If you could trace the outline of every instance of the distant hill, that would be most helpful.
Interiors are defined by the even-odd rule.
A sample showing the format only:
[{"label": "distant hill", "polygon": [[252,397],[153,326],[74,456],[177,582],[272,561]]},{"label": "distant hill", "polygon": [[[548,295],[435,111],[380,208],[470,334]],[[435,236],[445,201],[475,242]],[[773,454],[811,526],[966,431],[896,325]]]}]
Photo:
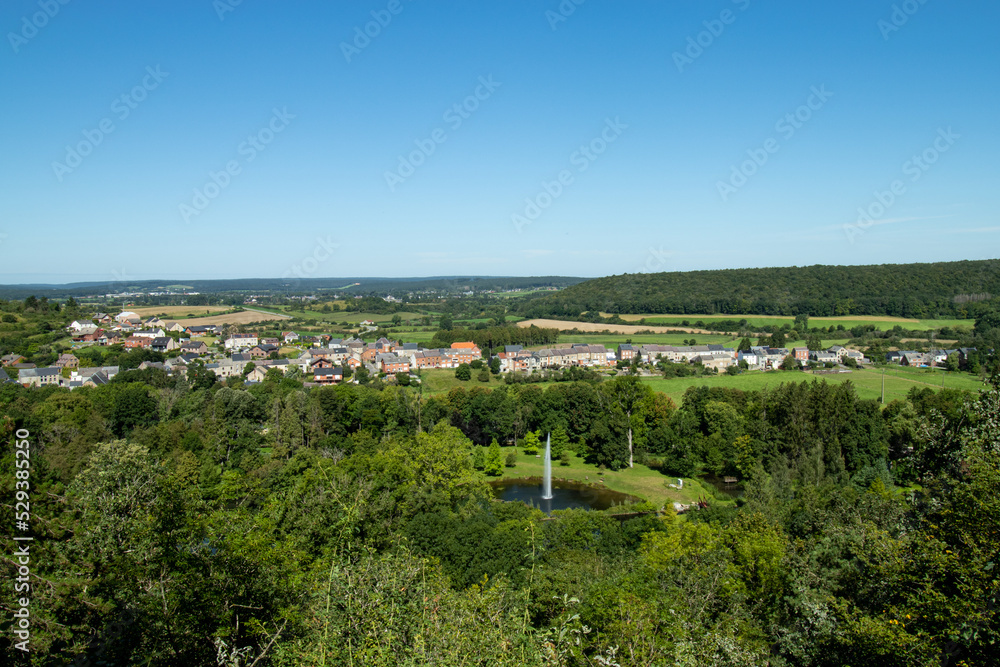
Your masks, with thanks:
[{"label": "distant hill", "polygon": [[516,289],[527,290],[552,287],[561,288],[586,280],[582,278],[551,276],[525,277],[460,276],[443,276],[439,277],[395,278],[370,277],[366,278],[263,278],[241,279],[185,280],[181,286],[177,280],[131,280],[115,282],[83,282],[57,285],[49,284],[0,285],[0,298],[21,299],[31,296],[57,298],[92,296],[116,293],[175,291],[181,288],[204,294],[258,294],[284,295],[307,294],[390,295],[399,296],[411,293],[457,294],[472,290],[478,292],[489,290],[502,291]]},{"label": "distant hill", "polygon": [[612,313],[743,314],[832,316],[839,315],[878,315],[920,318],[939,316],[972,317],[986,308],[1000,308],[1000,260],[986,260],[914,264],[854,266],[814,266],[631,274],[588,280],[558,292],[533,299],[521,305],[521,314],[530,317],[575,317],[586,311],[602,311]]}]

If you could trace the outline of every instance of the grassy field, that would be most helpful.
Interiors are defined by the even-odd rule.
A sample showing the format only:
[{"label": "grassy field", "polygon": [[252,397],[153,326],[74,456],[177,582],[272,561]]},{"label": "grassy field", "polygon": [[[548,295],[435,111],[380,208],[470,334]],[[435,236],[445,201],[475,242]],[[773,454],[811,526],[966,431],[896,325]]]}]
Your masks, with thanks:
[{"label": "grassy field", "polygon": [[[633,467],[617,471],[599,471],[597,467],[574,455],[569,466],[563,466],[553,461],[552,479],[567,479],[601,485],[601,481],[609,489],[645,499],[659,507],[666,503],[679,502],[688,504],[701,497],[714,498],[707,484],[695,479],[684,479],[683,489],[671,489],[666,485],[677,482],[675,477],[668,477],[653,469],[637,464]],[[502,478],[511,479],[543,476],[544,461],[541,457],[525,454],[519,449],[505,447],[503,452],[505,456],[512,451],[517,451],[517,465],[513,468],[505,468]]]},{"label": "grassy field", "polygon": [[[679,406],[687,387],[694,386],[725,387],[746,390],[758,390],[768,387],[774,388],[783,383],[818,380],[833,383],[852,382],[859,397],[867,399],[877,399],[881,396],[882,374],[880,369],[864,369],[848,373],[822,374],[794,371],[749,372],[736,376],[725,375],[691,378],[642,378],[656,390],[665,393]],[[925,373],[894,369],[885,371],[885,398],[887,403],[896,399],[904,399],[912,387],[928,387],[940,390],[943,382],[944,387],[973,391],[980,390],[983,386],[978,378],[964,373],[949,373],[938,371]]]},{"label": "grassy field", "polygon": [[477,387],[486,387],[495,388],[503,385],[502,379],[498,381],[497,376],[491,375],[488,383],[477,380],[479,370],[472,369],[472,379],[468,381],[460,381],[455,376],[455,369],[427,369],[420,372],[424,387],[424,396],[446,393],[456,387],[462,387],[468,390]]},{"label": "grassy field", "polygon": [[[817,327],[842,326],[847,329],[862,325],[875,324],[880,330],[886,330],[898,325],[909,330],[928,330],[959,326],[972,327],[975,321],[954,319],[924,320],[883,316],[849,316],[845,317],[809,317],[809,328]],[[625,321],[634,322],[644,319],[646,324],[657,325],[674,325],[681,326],[683,321],[687,321],[689,326],[696,326],[696,322],[700,320],[707,323],[712,320],[747,320],[749,325],[758,327],[789,324],[794,325],[794,317],[754,315],[738,315],[646,314],[627,314],[619,316]],[[602,316],[611,316],[607,312]]]},{"label": "grassy field", "polygon": [[207,325],[234,324],[239,325],[280,320],[286,320],[287,316],[280,315],[267,312],[245,310],[241,312],[195,318],[196,319],[181,319],[177,320],[182,326],[199,325]]},{"label": "grassy field", "polygon": [[152,306],[148,307],[137,307],[128,309],[145,319],[152,316],[157,316],[164,320],[198,318],[215,313],[224,313],[232,308],[228,306]]}]

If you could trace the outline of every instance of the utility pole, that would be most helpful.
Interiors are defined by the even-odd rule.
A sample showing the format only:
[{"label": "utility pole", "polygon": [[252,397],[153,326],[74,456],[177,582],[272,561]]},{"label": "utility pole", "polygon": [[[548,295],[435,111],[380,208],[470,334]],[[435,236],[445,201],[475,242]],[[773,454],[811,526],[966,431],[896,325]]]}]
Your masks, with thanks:
[{"label": "utility pole", "polygon": [[884,399],[885,381],[885,367],[883,366],[882,370],[881,403],[883,406],[885,403]]}]

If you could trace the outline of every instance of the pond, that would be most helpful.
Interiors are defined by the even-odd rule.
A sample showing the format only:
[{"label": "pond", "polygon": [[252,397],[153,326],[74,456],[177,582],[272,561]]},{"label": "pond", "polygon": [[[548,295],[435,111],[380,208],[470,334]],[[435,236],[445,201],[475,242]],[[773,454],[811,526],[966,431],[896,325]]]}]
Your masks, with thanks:
[{"label": "pond", "polygon": [[565,480],[552,480],[553,499],[542,499],[542,478],[538,477],[517,479],[507,479],[490,482],[495,498],[505,501],[520,501],[540,509],[549,514],[554,510],[577,508],[602,510],[618,505],[638,502],[642,499],[594,485]]}]

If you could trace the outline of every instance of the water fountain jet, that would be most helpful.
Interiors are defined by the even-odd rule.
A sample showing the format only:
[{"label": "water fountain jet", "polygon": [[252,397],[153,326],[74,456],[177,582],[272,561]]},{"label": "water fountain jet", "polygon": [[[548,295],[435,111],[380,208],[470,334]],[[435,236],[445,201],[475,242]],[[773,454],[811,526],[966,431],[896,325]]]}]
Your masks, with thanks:
[{"label": "water fountain jet", "polygon": [[548,500],[553,499],[552,484],[551,457],[551,432],[547,436],[544,459],[543,495],[541,499]]}]

